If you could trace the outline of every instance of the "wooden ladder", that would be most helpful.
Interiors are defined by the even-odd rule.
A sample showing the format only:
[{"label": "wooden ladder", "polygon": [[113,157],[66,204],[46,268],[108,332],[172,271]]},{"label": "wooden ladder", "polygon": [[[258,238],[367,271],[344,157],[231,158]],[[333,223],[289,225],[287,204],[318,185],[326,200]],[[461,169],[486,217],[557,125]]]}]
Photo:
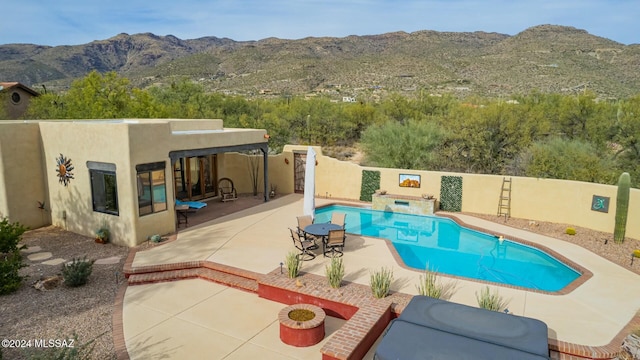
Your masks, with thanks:
[{"label": "wooden ladder", "polygon": [[510,216],[511,194],[511,184],[512,180],[509,178],[503,177],[503,179],[497,214],[499,216],[504,216],[506,221]]}]

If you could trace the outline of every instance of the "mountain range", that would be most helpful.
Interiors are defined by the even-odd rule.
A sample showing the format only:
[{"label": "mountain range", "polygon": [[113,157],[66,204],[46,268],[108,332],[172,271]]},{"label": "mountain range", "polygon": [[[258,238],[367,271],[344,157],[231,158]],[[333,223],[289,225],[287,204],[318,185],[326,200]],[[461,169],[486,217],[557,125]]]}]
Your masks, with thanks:
[{"label": "mountain range", "polygon": [[463,97],[472,95],[498,97],[532,92],[575,93],[590,89],[602,98],[624,98],[640,93],[640,44],[625,45],[572,27],[553,25],[538,25],[514,35],[482,32],[439,32],[433,31],[397,32],[366,36],[328,37],[312,37],[296,40],[269,38],[256,41],[236,41],[227,38],[207,37],[183,40],[171,35],[159,36],[149,33],[129,35],[123,33],[108,39],[81,45],[52,47],[30,44],[0,44],[0,81],[18,81],[40,91],[43,86],[54,91],[64,91],[74,79],[83,77],[92,70],[103,72],[114,71],[130,80],[134,86],[143,87],[170,83],[180,78],[189,78],[202,83],[206,90],[249,96],[271,96],[296,95],[322,92],[334,96],[361,96],[384,92],[397,92],[405,94],[450,93]]}]

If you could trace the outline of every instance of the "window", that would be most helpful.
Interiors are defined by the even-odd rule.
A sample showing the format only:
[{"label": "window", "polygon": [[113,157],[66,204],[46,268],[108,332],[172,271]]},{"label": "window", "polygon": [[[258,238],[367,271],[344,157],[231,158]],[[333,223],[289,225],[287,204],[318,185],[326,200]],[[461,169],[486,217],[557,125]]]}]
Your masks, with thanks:
[{"label": "window", "polygon": [[86,162],[90,172],[93,207],[93,211],[117,215],[119,214],[118,204],[116,175],[115,168],[115,164],[92,162]]},{"label": "window", "polygon": [[11,99],[14,104],[18,104],[20,102],[21,98],[20,94],[16,92],[13,92],[11,96]]},{"label": "window", "polygon": [[167,210],[166,191],[165,166],[165,162],[159,162],[155,163],[136,165],[139,212],[140,216],[162,211]]}]

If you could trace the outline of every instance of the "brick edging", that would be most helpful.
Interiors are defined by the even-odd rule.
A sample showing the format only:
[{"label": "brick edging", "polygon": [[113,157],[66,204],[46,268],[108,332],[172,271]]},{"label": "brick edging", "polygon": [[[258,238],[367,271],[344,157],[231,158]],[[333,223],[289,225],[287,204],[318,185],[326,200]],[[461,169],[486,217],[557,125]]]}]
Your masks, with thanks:
[{"label": "brick edging", "polygon": [[125,281],[119,288],[115,297],[114,308],[112,318],[112,334],[116,359],[119,360],[131,360],[127,350],[126,345],[123,326],[124,326],[123,320],[123,308],[124,298],[128,284]]},{"label": "brick edging", "polygon": [[[260,283],[270,286],[282,286],[280,279],[274,284],[270,283],[274,278],[282,278],[277,269],[268,274],[261,274],[227,265],[204,261],[196,261],[138,267],[134,268],[132,264],[138,249],[133,248],[124,264],[124,271],[127,278],[134,274],[143,279],[135,283],[151,283],[178,280],[195,277],[213,281],[205,275],[204,271],[216,271],[257,281],[256,290],[239,287],[231,283],[226,285],[259,294]],[[400,314],[412,296],[407,294],[393,292],[384,299],[375,299],[371,296],[369,287],[360,284],[345,282],[339,289],[327,290],[326,280],[319,275],[302,273],[299,277],[305,284],[302,290],[290,281],[283,286],[289,291],[358,308],[351,318],[358,321],[360,309],[383,306],[389,309],[389,319]],[[571,359],[577,357],[602,360],[615,358],[620,352],[622,342],[628,333],[640,326],[640,315],[636,314],[608,345],[600,346],[591,346],[574,344],[549,338],[549,350],[558,353],[560,359]],[[114,348],[118,360],[129,360],[123,329],[123,313],[124,297],[129,283],[125,282],[118,290],[115,299],[112,319]],[[345,345],[344,341],[337,339],[344,339],[346,335],[352,336],[355,329],[362,329],[363,324],[355,323],[345,327],[349,322],[342,326],[346,332],[340,336],[332,336],[336,341],[328,341],[321,350],[327,359],[347,359],[352,355],[344,353],[349,349],[360,354],[359,344],[362,340],[368,341],[368,333],[357,341],[351,336],[351,343]],[[386,315],[381,314],[374,326],[378,328]],[[376,305],[371,300],[378,300]],[[370,323],[368,316],[365,322]]]}]

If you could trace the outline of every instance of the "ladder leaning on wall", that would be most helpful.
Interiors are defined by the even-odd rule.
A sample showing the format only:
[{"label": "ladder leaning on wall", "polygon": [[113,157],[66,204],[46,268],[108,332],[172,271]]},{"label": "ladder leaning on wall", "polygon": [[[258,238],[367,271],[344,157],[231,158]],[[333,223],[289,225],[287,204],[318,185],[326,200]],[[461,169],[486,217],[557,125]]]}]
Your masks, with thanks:
[{"label": "ladder leaning on wall", "polygon": [[511,178],[502,177],[503,179],[497,214],[499,216],[504,216],[506,221],[510,216],[511,194]]}]

